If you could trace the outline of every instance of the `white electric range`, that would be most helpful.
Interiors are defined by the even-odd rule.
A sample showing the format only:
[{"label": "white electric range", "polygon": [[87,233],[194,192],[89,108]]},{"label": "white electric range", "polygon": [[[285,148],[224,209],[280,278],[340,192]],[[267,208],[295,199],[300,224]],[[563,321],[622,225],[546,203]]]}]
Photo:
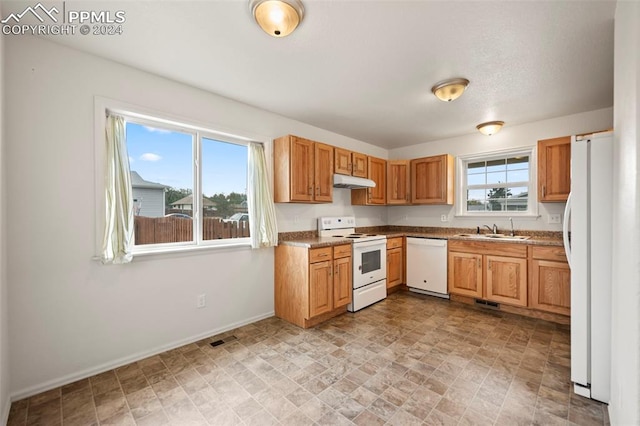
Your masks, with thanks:
[{"label": "white electric range", "polygon": [[351,216],[345,217],[324,217],[318,218],[318,236],[323,237],[339,237],[352,239],[353,284],[352,301],[347,308],[349,312],[354,312],[386,298],[387,294],[386,289],[386,235],[355,233],[355,218]]}]

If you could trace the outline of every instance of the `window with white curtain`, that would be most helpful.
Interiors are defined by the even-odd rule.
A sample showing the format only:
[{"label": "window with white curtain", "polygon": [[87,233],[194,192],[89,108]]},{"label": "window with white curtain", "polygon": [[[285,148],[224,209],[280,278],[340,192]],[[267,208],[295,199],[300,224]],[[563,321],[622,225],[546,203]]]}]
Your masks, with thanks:
[{"label": "window with white curtain", "polygon": [[249,243],[249,222],[247,196],[247,177],[248,143],[177,125],[132,118],[126,116],[126,142],[130,166],[134,207],[134,246],[172,246],[186,244],[224,244],[232,240]]}]

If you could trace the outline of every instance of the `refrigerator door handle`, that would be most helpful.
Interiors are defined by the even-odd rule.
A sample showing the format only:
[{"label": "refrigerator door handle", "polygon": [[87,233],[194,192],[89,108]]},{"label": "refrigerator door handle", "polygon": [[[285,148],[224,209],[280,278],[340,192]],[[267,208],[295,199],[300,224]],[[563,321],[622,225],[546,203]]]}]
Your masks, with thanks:
[{"label": "refrigerator door handle", "polygon": [[563,240],[565,252],[570,269],[571,267],[571,249],[569,237],[569,222],[571,214],[571,193],[569,193],[567,200],[565,209],[564,213],[563,230]]}]

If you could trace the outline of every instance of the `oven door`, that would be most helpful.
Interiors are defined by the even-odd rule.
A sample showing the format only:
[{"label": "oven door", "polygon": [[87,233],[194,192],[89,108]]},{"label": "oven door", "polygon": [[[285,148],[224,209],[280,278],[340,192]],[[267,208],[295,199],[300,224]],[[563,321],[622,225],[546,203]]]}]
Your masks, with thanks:
[{"label": "oven door", "polygon": [[381,240],[358,242],[353,242],[353,266],[354,270],[353,277],[353,288],[356,289],[381,280],[386,279],[386,239]]}]

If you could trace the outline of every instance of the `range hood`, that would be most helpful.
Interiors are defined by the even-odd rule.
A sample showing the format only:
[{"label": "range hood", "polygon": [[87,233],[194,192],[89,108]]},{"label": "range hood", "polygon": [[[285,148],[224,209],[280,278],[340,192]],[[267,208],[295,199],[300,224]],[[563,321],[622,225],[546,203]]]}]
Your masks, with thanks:
[{"label": "range hood", "polygon": [[334,174],[333,177],[333,186],[339,188],[347,188],[351,189],[366,188],[372,188],[376,186],[376,183],[372,180],[364,178],[351,176],[350,175]]}]

